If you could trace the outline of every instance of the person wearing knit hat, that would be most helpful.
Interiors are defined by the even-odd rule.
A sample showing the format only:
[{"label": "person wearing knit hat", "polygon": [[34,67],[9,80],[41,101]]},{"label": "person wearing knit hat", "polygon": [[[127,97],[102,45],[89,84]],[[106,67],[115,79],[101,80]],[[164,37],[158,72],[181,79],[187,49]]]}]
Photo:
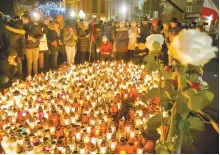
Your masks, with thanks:
[{"label": "person wearing knit hat", "polygon": [[173,17],[170,22],[169,35],[170,41],[171,43],[175,35],[176,36],[181,30],[181,28],[178,24],[177,18]]},{"label": "person wearing knit hat", "polygon": [[[169,39],[169,43],[171,43],[176,35],[178,35],[178,34],[182,29],[178,24],[178,22],[176,18],[174,17],[173,17],[170,22],[170,26],[168,32]],[[171,65],[172,59],[173,58],[169,56],[169,65]]]},{"label": "person wearing knit hat", "polygon": [[112,42],[108,41],[108,38],[105,36],[103,36],[101,45],[100,46],[100,56],[102,61],[105,61],[111,59],[111,55],[113,50],[113,46]]},{"label": "person wearing knit hat", "polygon": [[149,36],[150,30],[150,25],[148,21],[147,17],[145,17],[142,22],[142,25],[140,29],[140,41],[141,43],[145,43],[146,42],[146,38]]},{"label": "person wearing knit hat", "polygon": [[4,35],[4,39],[7,44],[7,50],[4,52],[8,53],[8,60],[11,65],[16,66],[17,70],[17,78],[23,80],[22,65],[22,60],[24,56],[25,52],[26,42],[25,35],[25,31],[23,30],[23,26],[21,21],[20,20],[18,21],[13,21],[8,25],[5,26]]},{"label": "person wearing knit hat", "polygon": [[153,19],[152,24],[150,31],[150,34],[160,34],[161,30],[158,24],[158,20],[157,19]]}]

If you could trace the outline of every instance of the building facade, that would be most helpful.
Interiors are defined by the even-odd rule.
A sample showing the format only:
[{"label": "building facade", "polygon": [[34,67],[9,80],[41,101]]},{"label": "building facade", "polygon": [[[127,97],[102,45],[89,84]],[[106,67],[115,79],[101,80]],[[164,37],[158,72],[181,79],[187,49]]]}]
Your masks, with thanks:
[{"label": "building facade", "polygon": [[20,16],[23,12],[27,10],[27,11],[31,11],[33,7],[34,1],[22,0],[15,0],[13,4],[14,10],[14,15],[19,15]]},{"label": "building facade", "polygon": [[202,9],[203,3],[204,0],[187,0],[186,13],[196,13],[200,14]]},{"label": "building facade", "polygon": [[141,6],[140,1],[138,0],[109,0],[110,4],[109,7],[110,5],[109,13],[110,11],[109,15],[109,19],[124,20],[134,20],[136,15],[136,11],[135,10]]},{"label": "building facade", "polygon": [[85,13],[87,18],[90,19],[94,16],[96,16],[97,19],[102,19],[100,20],[106,21],[108,20],[109,6],[109,0],[64,0],[64,2],[63,2],[66,6],[67,7],[72,9],[73,11],[78,12],[81,10]]},{"label": "building facade", "polygon": [[200,17],[200,16],[202,9],[204,0],[187,0],[186,11],[185,16],[185,20],[189,21],[193,21],[199,19]]}]

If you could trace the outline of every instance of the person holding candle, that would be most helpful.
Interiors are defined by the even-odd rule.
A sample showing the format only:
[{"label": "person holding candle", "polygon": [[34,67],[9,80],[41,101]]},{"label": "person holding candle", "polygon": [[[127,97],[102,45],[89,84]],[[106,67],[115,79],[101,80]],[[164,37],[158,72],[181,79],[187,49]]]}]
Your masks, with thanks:
[{"label": "person holding candle", "polygon": [[132,22],[131,25],[131,29],[130,27],[128,33],[129,35],[128,51],[128,55],[129,61],[132,61],[133,60],[133,56],[135,48],[137,43],[137,39],[139,35],[138,36],[138,31],[137,27],[136,22]]},{"label": "person holding candle", "polygon": [[79,49],[81,57],[81,63],[85,63],[83,62],[88,61],[88,58],[90,49],[89,44],[90,46],[90,36],[89,23],[89,22],[85,20],[81,23],[78,34],[79,38]]},{"label": "person holding candle", "polygon": [[27,75],[31,77],[32,73],[32,69],[33,67],[34,74],[38,74],[38,66],[39,50],[40,40],[43,36],[42,28],[39,22],[40,18],[38,16],[34,16],[33,18],[33,22],[30,25],[27,31],[26,32],[28,36],[27,35],[26,48],[26,53],[25,53],[27,61]]},{"label": "person holding candle", "polygon": [[55,22],[50,23],[48,26],[48,36],[47,40],[48,38],[49,49],[51,53],[52,59],[52,69],[57,69],[58,65],[57,62],[58,64],[57,60],[58,61],[59,43],[59,39],[58,32],[60,26],[59,23],[54,21]]},{"label": "person holding candle", "polygon": [[76,47],[76,42],[78,39],[78,37],[76,33],[76,30],[71,27],[69,27],[71,26],[67,24],[64,29],[64,41],[67,57],[67,62],[70,66],[70,64],[74,64],[75,63]]},{"label": "person holding candle", "polygon": [[105,36],[103,36],[101,45],[100,46],[100,52],[101,60],[104,61],[111,59],[111,54],[113,49],[113,45],[109,40],[108,42],[108,38]]}]

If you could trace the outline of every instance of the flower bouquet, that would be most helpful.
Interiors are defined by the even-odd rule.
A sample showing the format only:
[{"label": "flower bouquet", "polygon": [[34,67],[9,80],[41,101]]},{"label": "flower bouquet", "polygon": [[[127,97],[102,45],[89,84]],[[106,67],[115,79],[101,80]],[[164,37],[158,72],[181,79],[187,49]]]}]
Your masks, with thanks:
[{"label": "flower bouquet", "polygon": [[216,54],[217,48],[212,46],[212,38],[205,33],[194,30],[183,30],[174,39],[169,48],[169,55],[175,59],[176,65],[171,68],[164,66],[158,58],[155,62],[154,55],[159,56],[163,39],[159,35],[148,36],[146,46],[150,50],[150,54],[145,59],[147,71],[158,71],[160,79],[159,82],[160,84],[158,88],[154,88],[147,92],[147,99],[159,97],[160,113],[150,118],[147,125],[147,130],[158,130],[161,135],[160,140],[158,140],[154,150],[159,154],[181,153],[181,148],[183,143],[192,143],[193,141],[190,130],[192,129],[199,131],[205,130],[204,122],[197,115],[203,116],[209,119],[214,129],[219,133],[219,128],[218,126],[209,115],[205,114],[202,110],[210,105],[214,98],[214,94],[208,90],[208,84],[202,78],[203,71],[202,70],[202,66],[208,63]]}]

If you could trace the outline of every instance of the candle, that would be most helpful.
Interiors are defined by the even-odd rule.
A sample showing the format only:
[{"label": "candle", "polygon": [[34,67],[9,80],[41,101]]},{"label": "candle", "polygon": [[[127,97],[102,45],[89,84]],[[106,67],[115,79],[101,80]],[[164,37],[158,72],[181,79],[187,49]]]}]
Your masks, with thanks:
[{"label": "candle", "polygon": [[88,144],[90,141],[90,136],[88,135],[84,135],[83,140],[84,144]]},{"label": "candle", "polygon": [[82,133],[78,132],[76,134],[76,140],[79,142],[81,139],[81,134]]},{"label": "candle", "polygon": [[91,144],[91,150],[90,154],[97,154],[97,150],[95,146],[96,145]]},{"label": "candle", "polygon": [[82,154],[86,154],[86,151],[85,146],[82,142],[79,146],[79,153]]},{"label": "candle", "polygon": [[51,135],[55,135],[55,129],[56,131],[55,126],[52,126],[50,129],[50,131]]},{"label": "candle", "polygon": [[152,152],[154,148],[154,142],[151,140],[147,140],[146,143],[145,148],[148,153],[152,153]]},{"label": "candle", "polygon": [[110,143],[110,147],[111,151],[115,151],[117,147],[117,142],[116,137],[113,137]]}]

